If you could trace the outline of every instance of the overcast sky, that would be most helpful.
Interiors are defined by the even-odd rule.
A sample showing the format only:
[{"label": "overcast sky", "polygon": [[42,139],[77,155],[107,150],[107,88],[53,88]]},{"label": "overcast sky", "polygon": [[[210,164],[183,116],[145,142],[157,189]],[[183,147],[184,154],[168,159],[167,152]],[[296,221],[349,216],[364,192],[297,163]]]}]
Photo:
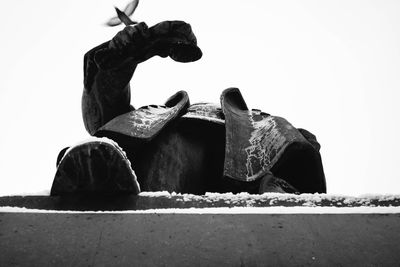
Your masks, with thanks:
[{"label": "overcast sky", "polygon": [[[132,82],[132,104],[137,107],[148,104],[160,104],[179,89],[188,91],[192,103],[203,101],[218,103],[221,91],[229,87],[239,87],[249,107],[284,117],[295,126],[307,129],[316,135],[322,146],[321,152],[327,180],[328,193],[355,195],[367,193],[400,193],[399,155],[400,147],[399,107],[400,69],[400,1],[265,1],[246,1],[224,0],[215,1],[159,0],[141,0],[133,19],[146,22],[150,26],[164,20],[184,20],[191,24],[204,55],[200,61],[188,64],[177,63],[169,59],[154,58],[138,67]],[[123,8],[128,0],[55,1],[51,0],[34,1],[20,0],[3,3],[0,12],[0,122],[0,195],[41,192],[50,189],[55,172],[55,162],[59,150],[88,137],[83,125],[80,106],[83,83],[83,55],[89,49],[113,37],[123,27],[107,28],[103,23],[114,14],[113,5]]]}]

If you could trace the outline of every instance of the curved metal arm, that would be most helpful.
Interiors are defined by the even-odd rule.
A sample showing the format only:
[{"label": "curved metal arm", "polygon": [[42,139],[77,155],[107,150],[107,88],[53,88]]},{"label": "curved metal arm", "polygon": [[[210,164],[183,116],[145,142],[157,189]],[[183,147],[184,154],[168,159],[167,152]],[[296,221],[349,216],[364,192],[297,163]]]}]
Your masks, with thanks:
[{"label": "curved metal arm", "polygon": [[133,108],[130,104],[131,98],[130,86],[129,83],[138,64],[147,60],[152,57],[157,55],[163,57],[169,56],[176,61],[183,62],[189,62],[197,60],[201,58],[202,54],[201,50],[197,47],[197,40],[191,29],[190,25],[181,21],[166,21],[157,24],[149,29],[145,23],[140,23],[135,26],[127,26],[121,31],[110,41],[102,44],[94,48],[85,54],[84,61],[84,90],[82,98],[82,111],[84,123],[88,132],[92,135],[102,126],[113,118],[117,116],[133,110]]}]

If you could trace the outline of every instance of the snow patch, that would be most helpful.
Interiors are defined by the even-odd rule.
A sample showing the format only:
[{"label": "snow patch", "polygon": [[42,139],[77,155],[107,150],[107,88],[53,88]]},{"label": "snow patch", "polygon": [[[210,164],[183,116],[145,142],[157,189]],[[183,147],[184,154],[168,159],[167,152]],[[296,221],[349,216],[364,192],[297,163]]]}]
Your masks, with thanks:
[{"label": "snow patch", "polygon": [[21,196],[50,196],[50,190],[48,189],[44,190],[43,190],[31,192],[21,192],[8,194],[4,195],[0,195],[0,197],[4,197]]},{"label": "snow patch", "polygon": [[187,111],[185,115],[182,116],[183,119],[195,119],[204,120],[217,123],[219,124],[223,124],[225,123],[224,116],[221,109],[221,106],[217,104],[211,103],[198,103],[190,106]]},{"label": "snow patch", "polygon": [[350,207],[359,206],[365,206],[367,207],[384,205],[389,206],[400,202],[400,195],[379,195],[371,194],[359,196],[330,195],[328,194],[304,194],[270,193],[258,194],[240,193],[236,194],[230,193],[212,193],[208,192],[203,195],[182,194],[173,192],[173,194],[163,190],[162,192],[143,192],[139,194],[139,196],[146,197],[163,197],[171,199],[172,198],[179,202],[193,202],[220,203],[239,206],[245,206],[250,207],[256,204],[268,206],[287,205],[308,207],[327,206],[346,206]]},{"label": "snow patch", "polygon": [[400,214],[400,207],[251,207],[215,208],[198,208],[176,209],[160,209],[138,210],[114,211],[67,211],[45,210],[10,207],[6,206],[4,207],[0,207],[0,213],[42,213],[75,214]]}]

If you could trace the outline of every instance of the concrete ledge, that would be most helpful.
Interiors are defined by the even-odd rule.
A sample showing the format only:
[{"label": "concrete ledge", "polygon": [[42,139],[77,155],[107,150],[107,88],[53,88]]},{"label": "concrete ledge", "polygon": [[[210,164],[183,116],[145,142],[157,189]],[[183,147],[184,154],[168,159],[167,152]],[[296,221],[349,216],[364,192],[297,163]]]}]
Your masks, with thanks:
[{"label": "concrete ledge", "polygon": [[186,194],[171,194],[167,192],[144,192],[138,195],[115,196],[101,197],[97,196],[77,195],[66,197],[34,196],[16,196],[0,197],[0,206],[23,207],[33,209],[56,210],[73,210],[88,211],[105,210],[109,211],[118,210],[137,210],[158,209],[177,208],[181,209],[186,208],[245,207],[278,207],[282,206],[287,207],[400,207],[400,195],[372,195],[356,197],[320,194],[303,194],[299,195],[289,194],[274,194],[252,195],[246,193],[238,194],[219,194],[209,193],[203,196]]},{"label": "concrete ledge", "polygon": [[323,215],[311,214],[218,214],[129,214],[7,213],[0,213],[0,266],[159,266],[298,266],[302,265],[335,266],[397,266],[400,261],[400,214],[327,214]]},{"label": "concrete ledge", "polygon": [[[346,266],[397,266],[400,261],[400,202],[398,196],[379,196],[351,197],[320,195],[283,195],[279,194],[257,195],[210,194],[205,196],[181,195],[162,193],[145,193],[137,196],[101,197],[76,196],[65,198],[42,196],[0,197],[0,266],[188,266]],[[306,214],[290,214],[299,209],[306,209]],[[333,214],[318,214],[332,208]],[[368,210],[366,214],[354,214],[361,210]],[[344,209],[351,213],[344,214]]]}]

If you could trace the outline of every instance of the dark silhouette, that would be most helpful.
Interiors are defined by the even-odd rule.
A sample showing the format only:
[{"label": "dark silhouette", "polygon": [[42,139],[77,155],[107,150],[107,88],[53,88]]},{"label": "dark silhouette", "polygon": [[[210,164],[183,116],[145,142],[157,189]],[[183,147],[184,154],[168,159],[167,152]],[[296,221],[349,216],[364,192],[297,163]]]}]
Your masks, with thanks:
[{"label": "dark silhouette", "polygon": [[109,138],[115,142],[102,139],[92,140],[61,151],[57,161],[57,170],[51,191],[52,195],[83,193],[88,194],[117,194],[164,190],[184,193],[203,194],[207,192],[247,192],[252,193],[275,192],[301,193],[326,192],[325,179],[319,150],[320,146],[314,135],[303,129],[297,129],[281,117],[273,116],[255,109],[249,110],[238,88],[228,88],[221,95],[221,107],[205,103],[190,105],[187,93],[181,90],[160,106],[152,105],[136,109],[130,105],[131,97],[130,82],[137,65],[154,56],[169,57],[178,62],[192,62],[200,59],[202,54],[190,25],[182,21],[165,21],[148,28],[144,22],[123,28],[113,39],[90,50],[84,57],[84,90],[82,98],[82,110],[85,127],[92,136]]}]

